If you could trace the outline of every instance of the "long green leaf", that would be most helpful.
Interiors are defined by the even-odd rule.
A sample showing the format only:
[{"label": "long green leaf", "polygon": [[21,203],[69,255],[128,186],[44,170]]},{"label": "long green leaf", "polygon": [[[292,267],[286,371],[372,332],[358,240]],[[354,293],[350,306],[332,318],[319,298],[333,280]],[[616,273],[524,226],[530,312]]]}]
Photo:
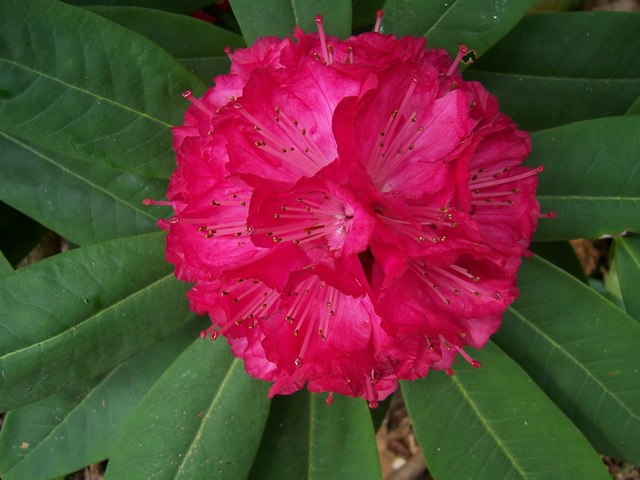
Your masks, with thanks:
[{"label": "long green leaf", "polygon": [[0,127],[8,132],[69,156],[148,176],[168,177],[175,165],[171,145],[171,126],[181,123],[186,104],[179,93],[188,88],[201,91],[205,86],[168,54],[152,42],[116,24],[83,9],[50,0],[5,0],[0,3]]},{"label": "long green leaf", "polygon": [[324,18],[324,29],[327,34],[345,38],[351,33],[351,23],[352,13],[350,0],[260,0],[260,8],[256,8],[256,2],[252,0],[229,0],[245,40],[249,46],[259,37],[273,35],[283,38],[289,36],[293,31],[295,26],[301,27],[306,33],[316,32],[315,16],[321,14]]},{"label": "long green leaf", "polygon": [[640,96],[638,96],[625,113],[625,114],[630,115],[636,115],[640,114]]},{"label": "long green leaf", "polygon": [[161,198],[166,190],[166,181],[144,178],[128,173],[119,172],[103,166],[82,162],[42,148],[0,131],[0,154],[3,159],[3,174],[0,178],[0,199],[71,241],[79,245],[87,244],[156,230],[156,218],[161,213],[166,213],[164,209],[151,208],[141,205],[144,198]]},{"label": "long green leaf", "polygon": [[105,479],[203,479],[207,478],[226,479],[245,478],[258,447],[269,409],[267,394],[268,384],[251,378],[245,373],[242,361],[233,357],[224,342],[213,343],[197,339],[174,363],[151,389],[131,418],[111,457]]},{"label": "long green leaf", "polygon": [[315,480],[330,478],[335,479],[375,479],[381,477],[379,462],[375,444],[375,437],[371,419],[366,402],[362,400],[339,396],[335,396],[333,404],[329,406],[325,404],[325,396],[307,392],[299,392],[294,395],[274,399],[267,427],[250,478],[257,480],[302,479]]},{"label": "long green leaf", "polygon": [[0,279],[0,390],[0,411],[5,411],[42,398],[68,386],[102,374],[163,338],[186,322],[191,317],[184,294],[187,286],[176,280],[164,258],[164,233],[135,236],[74,250],[42,261]]},{"label": "long green leaf", "polygon": [[174,56],[181,63],[209,86],[214,76],[229,72],[230,61],[224,51],[225,46],[236,48],[244,46],[243,37],[206,22],[190,17],[150,9],[129,7],[91,7],[90,10],[142,35],[155,42]]},{"label": "long green leaf", "polygon": [[640,15],[628,13],[596,12],[576,12],[572,13],[535,15],[526,18],[482,59],[466,71],[466,78],[477,80],[498,97],[502,111],[510,115],[523,129],[536,130],[592,118],[624,114],[628,107],[640,93],[640,57],[629,53],[640,49]]},{"label": "long green leaf", "polygon": [[575,278],[539,257],[523,261],[518,281],[522,294],[505,315],[503,325],[494,338],[500,347],[516,360],[583,432],[599,452],[640,464],[640,379],[639,369],[640,363],[640,325],[611,303]]},{"label": "long green leaf", "polygon": [[131,414],[145,394],[185,347],[192,342],[203,322],[199,318],[160,342],[117,367],[104,376],[81,385],[68,388],[43,400],[9,412],[0,431],[0,472],[5,480],[38,479],[46,480],[56,475],[63,475],[107,458]]},{"label": "long green leaf", "polygon": [[476,370],[466,364],[456,366],[455,375],[450,377],[441,372],[433,372],[422,380],[402,383],[402,392],[419,442],[430,471],[436,480],[471,478],[481,480],[507,479],[546,480],[577,478],[605,480],[609,477],[598,455],[580,432],[531,380],[521,368],[493,344],[489,343],[475,355],[482,363],[483,368]]},{"label": "long green leaf", "polygon": [[384,7],[385,15],[383,22],[385,32],[397,35],[425,36],[429,47],[446,48],[453,57],[457,54],[459,45],[464,44],[469,48],[477,51],[479,55],[483,54],[510,30],[525,14],[532,4],[532,0],[514,0],[506,2],[502,0],[451,0],[447,1],[433,0],[386,0]]},{"label": "long green leaf", "polygon": [[633,236],[616,238],[614,241],[615,247],[614,261],[616,274],[618,278],[620,291],[625,308],[628,314],[640,322],[640,297],[638,294],[638,287],[640,284],[640,236]]},{"label": "long green leaf", "polygon": [[615,235],[627,230],[640,231],[640,169],[636,168],[640,154],[640,142],[637,137],[640,130],[640,117],[634,115],[590,120],[576,123],[537,132],[532,135],[533,149],[528,161],[532,165],[544,165],[545,171],[541,174],[537,196],[544,210],[557,211],[558,219],[541,219],[534,239],[540,241],[560,240],[584,237],[593,238],[608,234]]},{"label": "long green leaf", "polygon": [[125,0],[63,0],[67,3],[83,6],[105,5],[110,6],[128,6],[143,7],[151,9],[157,9],[180,13],[191,13],[212,4],[212,0]]},{"label": "long green leaf", "polygon": [[13,268],[2,252],[0,250],[0,275],[13,272]]}]

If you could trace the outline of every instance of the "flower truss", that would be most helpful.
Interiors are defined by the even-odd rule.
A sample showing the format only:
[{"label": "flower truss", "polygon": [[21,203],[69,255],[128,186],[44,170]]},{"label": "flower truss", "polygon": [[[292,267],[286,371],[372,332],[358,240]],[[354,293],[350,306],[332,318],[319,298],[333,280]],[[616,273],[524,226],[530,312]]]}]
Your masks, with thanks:
[{"label": "flower truss", "polygon": [[196,284],[188,294],[192,310],[209,316],[213,324],[201,334],[212,339],[224,335],[250,375],[273,383],[270,394],[291,394],[306,385],[310,391],[336,393],[365,398],[372,408],[397,388],[397,380],[424,377],[431,368],[447,370],[458,353],[477,368],[481,365],[464,351],[464,346],[481,347],[499,327],[502,313],[517,295],[516,274],[541,214],[535,196],[538,171],[521,165],[530,150],[530,137],[499,111],[497,102],[479,83],[463,81],[457,67],[468,51],[463,45],[453,62],[444,50],[426,49],[424,39],[379,34],[381,11],[374,31],[343,40],[324,35],[321,17],[317,17],[318,34],[307,34],[296,28],[292,39],[262,38],[249,48],[226,52],[232,61],[229,75],[221,75],[201,99],[184,92],[191,104],[183,126],[173,129],[177,166],[166,195],[176,214],[160,224],[168,230],[166,258],[175,265],[177,278]]}]

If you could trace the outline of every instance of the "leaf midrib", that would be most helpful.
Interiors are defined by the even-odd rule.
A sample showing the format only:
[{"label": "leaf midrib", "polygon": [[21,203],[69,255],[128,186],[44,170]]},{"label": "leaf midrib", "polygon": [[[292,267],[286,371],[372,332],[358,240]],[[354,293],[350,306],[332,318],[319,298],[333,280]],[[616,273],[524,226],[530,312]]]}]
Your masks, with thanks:
[{"label": "leaf midrib", "polygon": [[560,76],[550,76],[539,74],[526,74],[514,72],[503,72],[473,68],[466,71],[469,74],[478,73],[486,75],[490,75],[506,77],[516,77],[537,80],[570,81],[595,82],[640,82],[640,78],[604,78],[574,77],[568,76],[564,77]]},{"label": "leaf midrib", "polygon": [[222,393],[234,370],[236,368],[241,364],[239,358],[234,358],[225,375],[220,383],[216,392],[204,416],[203,416],[197,431],[196,431],[188,448],[184,453],[174,476],[174,480],[178,479],[182,471],[186,464],[187,459],[189,458],[196,442],[201,436],[202,431],[210,416],[215,406],[219,403]]},{"label": "leaf midrib", "polygon": [[426,38],[427,37],[432,33],[444,18],[448,16],[451,12],[451,10],[455,8],[458,3],[458,0],[451,0],[451,4],[444,12],[431,26],[422,36]]},{"label": "leaf midrib", "polygon": [[515,457],[513,457],[510,451],[495,431],[489,424],[481,413],[476,404],[468,393],[464,386],[455,375],[450,377],[460,392],[464,399],[473,411],[476,416],[481,422],[496,444],[507,457],[519,475],[524,479],[529,478],[520,465]]},{"label": "leaf midrib", "polygon": [[623,249],[628,253],[632,260],[638,268],[640,271],[640,258],[636,257],[636,252],[630,247],[627,241],[626,242],[624,238],[620,238],[619,244],[621,244]]},{"label": "leaf midrib", "polygon": [[37,443],[34,447],[30,449],[28,454],[22,457],[7,471],[3,474],[8,477],[13,471],[26,460],[32,457],[35,453],[37,451],[41,450],[41,448],[63,425],[75,412],[79,410],[91,395],[92,395],[101,387],[118,371],[122,368],[123,364],[121,364],[110,371],[95,385],[91,388],[86,393],[73,408],[69,410],[61,420],[55,424],[49,433]]},{"label": "leaf midrib", "polygon": [[149,120],[166,128],[172,128],[172,125],[147,113],[139,111],[133,108],[109,98],[102,96],[78,86],[69,83],[45,73],[5,58],[0,58],[0,62],[4,62],[33,73],[53,82],[63,85],[67,88],[76,91],[100,101],[113,105],[123,110],[133,113],[138,116]]},{"label": "leaf midrib", "polygon": [[0,362],[3,362],[12,357],[34,348],[39,347],[67,334],[75,329],[84,327],[87,323],[100,318],[123,303],[147,291],[157,285],[173,277],[173,273],[169,273],[133,292],[118,300],[114,303],[106,307],[95,314],[88,317],[77,324],[72,325],[64,330],[53,336],[37,342],[0,356]]},{"label": "leaf midrib", "polygon": [[635,414],[626,404],[619,399],[615,393],[610,391],[600,380],[600,379],[593,374],[577,359],[571,354],[560,344],[556,342],[542,330],[538,328],[536,324],[527,320],[527,318],[512,307],[507,308],[524,323],[529,326],[555,349],[561,353],[585,373],[586,377],[594,382],[602,389],[603,393],[609,396],[627,412],[629,413],[630,417],[640,421],[640,416]]},{"label": "leaf midrib", "polygon": [[92,188],[101,192],[107,196],[111,197],[118,203],[122,204],[128,208],[141,215],[146,216],[155,221],[157,218],[150,214],[149,211],[139,208],[132,204],[117,196],[112,192],[82,176],[64,166],[59,164],[55,160],[32,148],[21,142],[16,138],[0,130],[0,136],[4,137],[8,140],[16,144],[55,166],[57,168],[69,175],[74,177]]}]

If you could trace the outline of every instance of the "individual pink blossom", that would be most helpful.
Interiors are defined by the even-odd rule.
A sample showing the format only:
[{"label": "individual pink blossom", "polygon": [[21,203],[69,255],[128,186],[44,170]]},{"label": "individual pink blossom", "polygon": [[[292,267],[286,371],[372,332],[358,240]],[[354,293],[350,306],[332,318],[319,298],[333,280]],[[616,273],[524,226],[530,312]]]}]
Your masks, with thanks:
[{"label": "individual pink blossom", "polygon": [[324,35],[321,16],[317,18],[318,34],[307,34],[297,28],[291,39],[261,38],[250,48],[227,52],[231,60],[230,73],[215,78],[215,85],[199,98],[186,91],[185,96],[192,104],[186,112],[184,125],[173,129],[177,164],[167,194],[175,216],[160,223],[168,232],[166,253],[179,278],[196,284],[188,294],[192,310],[209,316],[213,324],[201,334],[212,339],[225,335],[234,355],[244,359],[248,374],[273,383],[270,395],[292,393],[306,386],[311,391],[364,397],[373,407],[397,388],[397,380],[424,377],[430,369],[449,370],[457,353],[476,367],[481,366],[464,351],[465,346],[481,348],[499,327],[502,313],[517,296],[516,276],[521,256],[526,255],[540,212],[535,196],[538,169],[521,166],[530,149],[530,137],[499,111],[496,100],[478,83],[464,81],[456,67],[468,52],[463,46],[453,62],[444,50],[425,49],[425,39],[379,34],[381,13],[375,31],[342,40]]}]

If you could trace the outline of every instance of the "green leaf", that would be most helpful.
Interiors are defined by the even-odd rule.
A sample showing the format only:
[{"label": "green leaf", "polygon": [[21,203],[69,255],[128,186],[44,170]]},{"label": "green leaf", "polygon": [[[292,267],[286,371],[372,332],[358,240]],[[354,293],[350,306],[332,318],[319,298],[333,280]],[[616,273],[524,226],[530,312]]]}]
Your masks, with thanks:
[{"label": "green leaf", "polygon": [[640,114],[640,96],[638,96],[625,113],[627,115],[636,115]]},{"label": "green leaf", "polygon": [[257,480],[299,479],[370,479],[381,478],[381,475],[372,422],[366,402],[362,399],[357,399],[336,395],[331,406],[325,404],[325,396],[313,393],[302,391],[293,395],[274,398],[265,434],[253,467],[250,478]]},{"label": "green leaf", "polygon": [[3,174],[0,178],[0,200],[25,213],[45,226],[73,242],[80,245],[157,230],[156,221],[159,214],[166,213],[166,209],[150,208],[142,204],[143,198],[162,198],[166,190],[166,181],[145,178],[73,159],[41,148],[0,131],[0,154],[3,159]]},{"label": "green leaf", "polygon": [[124,7],[91,7],[90,10],[146,37],[159,45],[170,53],[190,71],[199,77],[206,85],[210,85],[214,76],[229,72],[230,61],[224,51],[225,45],[233,48],[244,47],[243,37],[206,22],[191,17],[142,8]]},{"label": "green leaf", "polygon": [[493,344],[489,343],[475,356],[482,362],[483,368],[476,370],[465,364],[456,366],[455,375],[450,377],[442,372],[434,371],[424,379],[411,382],[402,382],[402,392],[417,437],[431,474],[437,479],[454,479],[471,478],[481,480],[507,479],[550,480],[575,478],[610,479],[598,455],[580,432],[531,380],[521,368]]},{"label": "green leaf", "polygon": [[246,42],[250,46],[258,37],[273,35],[283,38],[293,33],[294,27],[298,26],[308,33],[316,32],[315,16],[319,14],[324,17],[324,29],[327,34],[344,38],[350,35],[352,14],[350,0],[261,0],[260,8],[256,8],[256,3],[252,0],[229,0]]},{"label": "green leaf", "polygon": [[626,230],[640,231],[640,169],[635,168],[640,157],[640,143],[637,136],[640,131],[640,116],[623,116],[584,121],[538,132],[532,134],[533,150],[527,162],[531,165],[543,165],[545,170],[540,177],[537,197],[540,201],[543,211],[556,210],[558,219],[541,219],[535,237],[536,241],[546,241],[579,238],[595,238],[605,235],[616,235]]},{"label": "green leaf", "polygon": [[171,11],[181,13],[191,13],[212,4],[212,0],[126,0],[63,0],[67,3],[83,6],[90,5],[130,6]]},{"label": "green leaf", "polygon": [[535,15],[527,17],[497,45],[464,74],[468,79],[480,81],[490,91],[498,96],[502,112],[509,114],[523,129],[536,130],[592,118],[624,114],[628,107],[640,93],[640,58],[632,53],[640,50],[640,15],[630,13],[596,12],[575,12]]},{"label": "green leaf", "polygon": [[13,268],[2,252],[0,250],[0,275],[13,272]]},{"label": "green leaf", "polygon": [[640,236],[631,236],[616,238],[614,242],[615,247],[613,260],[619,283],[620,291],[627,313],[640,322],[640,297],[638,294],[638,287],[640,284]]},{"label": "green leaf", "polygon": [[386,0],[384,8],[385,13],[383,24],[385,32],[397,35],[426,36],[429,48],[446,48],[453,57],[457,54],[459,45],[464,44],[481,55],[514,27],[532,5],[532,0],[514,0],[506,2],[502,0],[451,0],[447,1],[425,0]]},{"label": "green leaf", "polygon": [[66,155],[147,176],[168,177],[175,166],[171,142],[171,125],[180,124],[187,104],[179,94],[189,87],[200,92],[205,86],[167,53],[152,42],[116,24],[83,9],[48,0],[4,0],[0,5],[0,90],[3,98],[0,104],[0,129]]},{"label": "green leaf", "polygon": [[583,432],[599,452],[635,463],[640,463],[640,377],[639,373],[640,359],[640,325],[607,300],[575,278],[539,257],[524,260],[518,279],[521,295],[505,314],[503,324],[494,339],[503,350],[516,360]]},{"label": "green leaf", "polygon": [[132,416],[110,459],[105,479],[140,479],[152,477],[158,479],[237,479],[246,477],[258,447],[269,409],[268,384],[251,378],[245,372],[242,361],[232,356],[225,342],[212,343],[198,339],[182,354],[151,389]]},{"label": "green leaf", "polygon": [[41,240],[46,232],[46,229],[41,225],[17,210],[6,204],[0,201],[0,248],[6,256],[7,259],[13,266],[17,266]]},{"label": "green leaf", "polygon": [[107,458],[131,414],[142,398],[183,349],[192,342],[203,322],[199,318],[155,345],[115,368],[106,375],[81,385],[71,387],[43,400],[9,412],[0,431],[0,470],[5,480],[36,479],[44,480],[78,470],[84,466]]},{"label": "green leaf", "polygon": [[68,386],[100,375],[165,337],[191,318],[184,293],[188,286],[174,278],[171,266],[164,260],[164,232],[131,237],[69,251],[19,270],[11,275],[0,278],[0,387],[0,411],[5,411],[42,398]]}]

